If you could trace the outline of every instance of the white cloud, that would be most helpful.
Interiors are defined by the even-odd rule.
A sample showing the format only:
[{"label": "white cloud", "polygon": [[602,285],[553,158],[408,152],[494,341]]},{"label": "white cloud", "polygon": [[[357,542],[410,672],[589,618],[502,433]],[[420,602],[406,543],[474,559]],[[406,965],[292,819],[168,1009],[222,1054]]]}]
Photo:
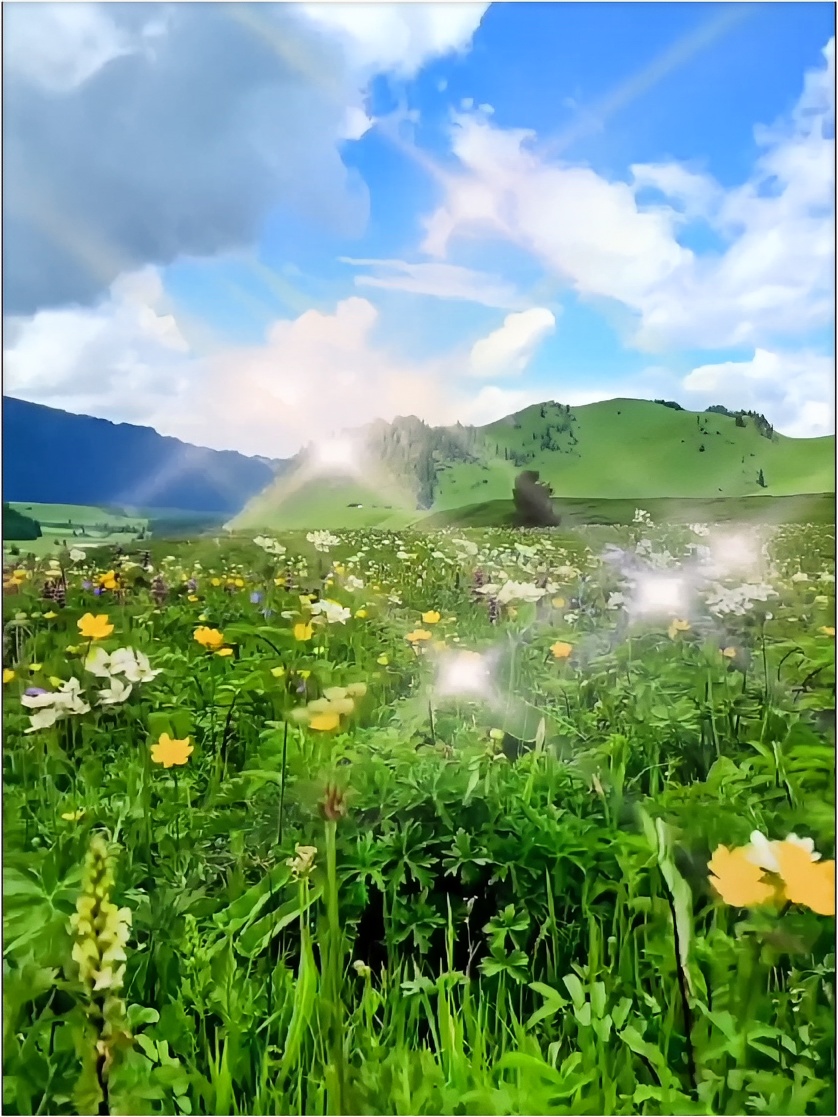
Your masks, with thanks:
[{"label": "white cloud", "polygon": [[793,437],[807,437],[834,433],[835,383],[835,364],[832,358],[809,351],[793,353],[756,349],[751,360],[702,365],[692,370],[683,381],[683,387],[688,394],[682,401],[686,406],[703,407],[722,402],[731,409],[757,410],[763,412],[779,431]]},{"label": "white cloud", "polygon": [[542,341],[555,330],[556,320],[552,312],[545,308],[536,307],[517,313],[508,314],[502,326],[474,344],[469,356],[469,373],[485,379],[519,375],[524,372]]},{"label": "white cloud", "polygon": [[[427,218],[423,250],[444,261],[459,237],[501,237],[523,248],[580,295],[617,301],[632,312],[636,325],[633,344],[651,351],[682,345],[703,348],[769,344],[832,322],[834,297],[834,41],[823,50],[825,64],[806,75],[803,93],[790,117],[756,133],[763,151],[747,183],[726,192],[712,178],[676,163],[635,165],[632,184],[609,180],[591,169],[549,159],[535,150],[531,131],[497,128],[481,112],[454,115],[451,147],[460,164],[459,172],[437,171],[444,190],[443,203]],[[723,244],[718,252],[696,253],[678,242],[685,223],[701,217]],[[644,207],[637,199],[651,186],[668,200]]]},{"label": "white cloud", "polygon": [[65,93],[82,84],[114,59],[137,52],[142,47],[142,37],[116,25],[112,19],[107,5],[81,2],[68,4],[9,5],[4,15],[4,62],[9,74],[22,76],[25,80],[52,92]]},{"label": "white cloud", "polygon": [[339,38],[352,67],[367,72],[391,72],[401,77],[413,77],[428,60],[464,50],[469,46],[489,4],[480,2],[450,3],[305,3],[297,6],[305,18]]},{"label": "white cloud", "polygon": [[[31,318],[13,320],[7,334],[4,388],[9,394],[75,412],[142,424],[193,443],[269,456],[286,456],[314,437],[401,414],[416,414],[432,423],[488,421],[508,413],[531,395],[463,384],[467,353],[453,352],[434,360],[409,359],[388,350],[375,338],[380,313],[366,298],[352,297],[339,301],[331,313],[310,309],[295,318],[274,321],[262,345],[235,347],[199,354],[185,340],[188,331],[166,303],[157,273],[149,269],[121,278],[95,307],[42,311]],[[546,326],[547,312],[542,310],[520,341],[524,346]]]},{"label": "white cloud", "polygon": [[524,305],[522,297],[513,286],[496,275],[486,274],[453,264],[429,262],[413,263],[400,260],[356,259],[345,257],[340,260],[354,267],[372,268],[372,274],[357,275],[354,281],[356,286],[396,290],[443,299],[463,300],[499,309],[519,309]]}]

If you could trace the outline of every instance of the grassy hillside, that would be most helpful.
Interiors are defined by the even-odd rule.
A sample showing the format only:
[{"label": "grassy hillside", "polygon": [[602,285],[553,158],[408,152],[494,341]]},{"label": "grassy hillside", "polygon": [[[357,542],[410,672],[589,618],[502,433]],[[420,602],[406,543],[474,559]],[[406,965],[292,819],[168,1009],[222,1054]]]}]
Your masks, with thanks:
[{"label": "grassy hillside", "polygon": [[795,440],[772,432],[760,418],[681,410],[649,401],[617,399],[571,409],[556,403],[536,405],[482,428],[430,428],[415,419],[375,424],[359,436],[366,448],[355,477],[327,478],[302,466],[269,486],[230,523],[235,528],[330,528],[380,526],[399,527],[432,514],[450,513],[446,522],[464,522],[464,517],[508,516],[501,506],[510,501],[514,477],[523,469],[537,470],[557,495],[596,503],[625,500],[633,505],[663,499],[719,500],[761,499],[834,492],[834,437]]}]

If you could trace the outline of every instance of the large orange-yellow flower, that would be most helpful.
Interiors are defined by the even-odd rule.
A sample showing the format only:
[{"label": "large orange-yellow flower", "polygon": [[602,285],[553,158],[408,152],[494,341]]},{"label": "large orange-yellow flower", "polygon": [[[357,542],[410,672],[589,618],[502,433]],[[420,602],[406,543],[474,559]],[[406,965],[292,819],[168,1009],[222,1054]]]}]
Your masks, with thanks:
[{"label": "large orange-yellow flower", "polygon": [[89,613],[83,616],[77,623],[80,632],[83,637],[93,640],[103,639],[110,635],[114,630],[114,625],[109,623],[109,619],[107,614],[103,614],[95,616]]},{"label": "large orange-yellow flower", "polygon": [[749,860],[747,847],[729,849],[721,844],[713,854],[708,866],[711,872],[710,883],[726,903],[734,907],[746,908],[756,906],[767,902],[775,895],[776,891],[774,886],[764,880],[764,870]]},{"label": "large orange-yellow flower", "polygon": [[559,659],[565,659],[569,658],[573,650],[573,645],[563,641],[558,641],[551,646],[550,650],[554,658]]},{"label": "large orange-yellow flower", "polygon": [[304,642],[310,640],[313,634],[313,628],[312,624],[298,623],[294,625],[293,633],[294,637],[297,641]]},{"label": "large orange-yellow flower", "polygon": [[216,650],[222,646],[224,642],[224,637],[223,633],[215,629],[204,626],[200,626],[194,630],[194,639],[202,646],[210,650]]},{"label": "large orange-yellow flower", "polygon": [[435,610],[430,610],[421,614],[421,619],[424,624],[438,624],[441,618],[441,614]]},{"label": "large orange-yellow flower", "polygon": [[112,570],[98,577],[100,587],[112,591],[118,589],[118,580],[115,572]]},{"label": "large orange-yellow flower", "polygon": [[339,727],[340,723],[340,716],[337,712],[331,711],[318,713],[311,717],[308,723],[310,728],[317,731],[331,731]]},{"label": "large orange-yellow flower", "polygon": [[181,766],[186,764],[193,750],[189,737],[181,740],[173,739],[167,734],[162,733],[158,742],[151,747],[151,757],[154,762],[161,764],[166,769],[176,766]]},{"label": "large orange-yellow flower", "polygon": [[789,840],[771,844],[784,885],[785,897],[793,903],[805,905],[820,915],[834,916],[836,908],[835,901],[835,861],[813,861],[811,853],[801,845]]}]

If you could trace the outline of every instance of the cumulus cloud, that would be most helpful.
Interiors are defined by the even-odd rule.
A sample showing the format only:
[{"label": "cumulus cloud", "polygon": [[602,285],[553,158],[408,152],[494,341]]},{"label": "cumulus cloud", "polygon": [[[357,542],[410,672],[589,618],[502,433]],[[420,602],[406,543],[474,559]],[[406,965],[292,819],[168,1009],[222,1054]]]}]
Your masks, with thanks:
[{"label": "cumulus cloud", "polygon": [[114,420],[136,422],[196,444],[274,457],[290,455],[312,438],[369,422],[373,418],[415,414],[433,423],[486,422],[501,417],[542,393],[536,389],[514,392],[463,384],[462,375],[468,353],[451,353],[433,360],[410,359],[389,350],[376,337],[380,314],[372,302],[356,296],[339,301],[331,312],[310,309],[294,318],[274,321],[261,345],[229,347],[209,354],[194,351],[187,340],[189,332],[168,305],[155,270],[148,269],[120,278],[94,307],[45,310],[28,319],[13,319],[5,357],[5,390],[12,396]]},{"label": "cumulus cloud", "polygon": [[355,286],[395,290],[449,300],[461,300],[499,309],[520,309],[523,305],[522,297],[511,284],[496,275],[488,274],[453,264],[429,262],[413,263],[395,259],[383,260],[344,258],[340,261],[357,268],[370,268],[372,273],[354,276]]},{"label": "cumulus cloud", "polygon": [[835,363],[833,358],[810,351],[792,353],[756,349],[752,358],[744,361],[728,361],[696,367],[682,381],[687,394],[683,401],[687,406],[704,407],[722,401],[731,409],[759,410],[783,433],[793,437],[807,437],[834,433],[835,381]]},{"label": "cumulus cloud", "polygon": [[508,314],[500,328],[475,343],[470,352],[469,371],[471,375],[483,378],[492,378],[519,375],[524,372],[542,341],[555,330],[556,318],[549,309],[534,307],[518,313]]},{"label": "cumulus cloud", "polygon": [[414,72],[425,59],[466,47],[486,6],[474,5],[380,6],[348,26],[336,5],[238,4],[14,4],[4,14],[6,72],[4,84],[4,298],[6,314],[30,314],[41,308],[94,303],[120,273],[169,262],[182,255],[207,256],[255,241],[268,214],[278,205],[349,235],[363,230],[369,206],[365,184],[340,161],[340,142],[360,136],[370,123],[363,104],[366,84],[378,69]]},{"label": "cumulus cloud", "polygon": [[[445,198],[425,222],[424,251],[442,261],[447,258],[459,238],[502,237],[523,248],[581,296],[612,300],[629,309],[635,323],[632,344],[651,351],[679,345],[707,348],[767,344],[778,338],[798,337],[832,320],[834,281],[834,40],[823,51],[823,64],[806,75],[803,92],[790,116],[755,134],[763,150],[748,181],[726,192],[710,176],[673,162],[633,166],[631,183],[608,179],[588,168],[550,159],[537,152],[532,131],[499,128],[480,112],[454,115],[451,147],[460,165],[458,173],[440,172]],[[698,254],[679,242],[682,229],[700,219],[723,243],[717,253]],[[662,197],[644,204],[643,192],[652,187]]]}]

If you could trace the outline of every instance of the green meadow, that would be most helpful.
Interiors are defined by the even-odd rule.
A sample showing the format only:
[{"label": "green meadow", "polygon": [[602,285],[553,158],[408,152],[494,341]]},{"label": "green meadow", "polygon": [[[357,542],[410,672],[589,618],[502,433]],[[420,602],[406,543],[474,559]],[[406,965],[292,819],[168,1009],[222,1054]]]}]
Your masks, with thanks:
[{"label": "green meadow", "polygon": [[[58,550],[59,574],[35,558],[7,566],[4,600],[4,1112],[19,1114],[834,1114],[835,525],[655,525],[647,510],[630,524],[531,531],[451,528],[433,532],[357,530],[139,543],[120,556],[104,546],[77,560]],[[43,598],[44,583],[64,579],[66,603]]]}]

